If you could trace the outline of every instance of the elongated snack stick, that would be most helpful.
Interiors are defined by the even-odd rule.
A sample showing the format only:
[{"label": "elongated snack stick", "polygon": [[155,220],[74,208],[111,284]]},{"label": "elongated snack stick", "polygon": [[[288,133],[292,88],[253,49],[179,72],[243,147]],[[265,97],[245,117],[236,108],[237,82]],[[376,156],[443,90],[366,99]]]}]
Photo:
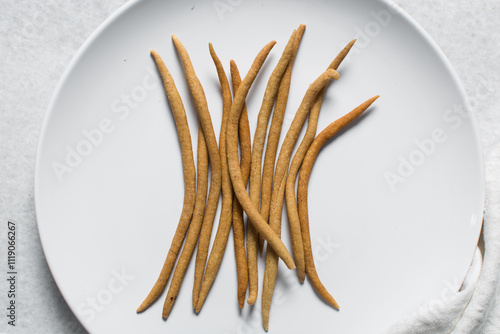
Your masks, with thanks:
[{"label": "elongated snack stick", "polygon": [[291,125],[286,135],[283,143],[281,147],[274,175],[273,186],[271,198],[270,216],[269,225],[274,229],[277,222],[273,221],[273,217],[277,217],[277,214],[272,214],[275,209],[278,213],[282,211],[282,206],[277,203],[278,200],[282,203],[274,193],[279,192],[279,186],[282,180],[286,175],[293,150],[306,118],[310,111],[319,93],[328,83],[331,79],[338,79],[338,72],[332,69],[329,69],[322,74],[309,86],[299,107],[295,115]]},{"label": "elongated snack stick", "polygon": [[[259,110],[257,125],[253,140],[252,157],[249,194],[254,206],[258,208],[260,203],[261,191],[261,176],[262,158],[269,120],[283,76],[293,55],[295,37],[298,31],[294,30],[290,38],[278,63],[272,73],[268,81],[260,111]],[[254,242],[253,239],[256,238],[256,232],[252,225],[249,228],[249,237],[246,241]],[[250,256],[258,256],[251,251]],[[262,217],[267,221],[267,216]],[[252,273],[255,275],[258,273]]]},{"label": "elongated snack stick", "polygon": [[[267,248],[266,261],[264,273],[262,297],[262,320],[265,331],[268,331],[269,323],[269,317],[271,304],[278,272],[278,266],[279,258],[272,248]],[[279,187],[279,191],[274,193],[276,199],[272,202],[279,206],[283,206],[285,188],[286,178],[283,177]],[[272,214],[274,215],[273,220],[275,223],[274,229],[277,234],[281,235],[281,211],[272,210]]]},{"label": "elongated snack stick", "polygon": [[176,36],[172,34],[172,39],[182,61],[185,72],[187,83],[195,104],[206,141],[211,167],[211,175],[210,188],[203,222],[198,245],[195,268],[195,279],[193,287],[193,307],[196,307],[198,297],[205,266],[213,224],[218,204],[221,189],[222,177],[221,161],[217,142],[205,94],[202,86],[195,72],[187,51]]},{"label": "elongated snack stick", "polygon": [[335,300],[321,282],[316,271],[313,258],[309,226],[308,203],[307,204],[308,190],[308,184],[312,168],[319,152],[321,148],[328,140],[365,111],[379,96],[375,96],[362,104],[346,115],[332,123],[320,133],[310,146],[303,161],[299,176],[297,195],[298,193],[298,210],[300,220],[306,266],[306,273],[310,280],[315,290],[333,307],[339,309],[339,306]]},{"label": "elongated snack stick", "polygon": [[271,42],[261,51],[255,60],[249,72],[241,84],[234,98],[231,108],[227,131],[227,138],[228,162],[232,182],[235,193],[242,207],[252,223],[281,258],[290,269],[294,269],[295,265],[290,254],[281,240],[272,230],[265,220],[261,217],[258,209],[254,207],[244,185],[238,158],[238,127],[241,114],[245,99],[251,86],[271,49],[276,42]]},{"label": "elongated snack stick", "polygon": [[[236,260],[238,286],[237,290],[238,302],[240,308],[244,307],[245,298],[249,279],[248,274],[247,257],[245,249],[245,232],[243,216],[243,211],[235,195],[233,196],[233,224],[234,248]],[[246,188],[250,172],[251,156],[251,137],[247,110],[245,105],[240,118],[239,126],[240,158],[240,165],[242,172],[243,180]],[[241,78],[235,62],[231,60],[230,67],[233,89],[234,94],[241,83]]]},{"label": "elongated snack stick", "polygon": [[[264,161],[262,180],[262,186],[261,205],[260,212],[264,219],[268,220],[270,203],[275,161],[285,113],[288,100],[288,96],[291,83],[292,70],[294,63],[306,26],[302,23],[297,30],[293,47],[293,53],[283,78],[280,84],[273,116],[269,132]],[[259,237],[259,248],[262,253],[263,247],[263,240]]]},{"label": "elongated snack stick", "polygon": [[[260,111],[259,110],[257,125],[253,140],[249,193],[251,199],[254,207],[259,208],[261,189],[261,175],[262,157],[267,131],[268,123],[283,76],[293,55],[293,48],[296,34],[296,30],[294,30],[285,48],[281,57],[271,75],[268,81]],[[249,300],[250,305],[254,304],[257,294],[257,282],[258,277],[257,266],[257,233],[252,224],[249,224],[247,238],[249,260],[252,264],[252,270],[249,271],[251,286]],[[268,217],[263,217],[266,221]]]},{"label": "elongated snack stick", "polygon": [[205,139],[201,125],[199,125],[198,134],[197,169],[197,180],[196,199],[194,209],[193,216],[182,252],[176,265],[166,298],[163,307],[163,318],[167,319],[176,300],[185,274],[197,244],[203,220],[207,198],[208,188],[208,154]]},{"label": "elongated snack stick", "polygon": [[[285,187],[287,170],[290,156],[306,117],[319,92],[325,87],[332,78],[338,77],[338,73],[334,70],[329,69],[319,77],[308,89],[294,120],[299,119],[295,124],[293,122],[286,136],[281,149],[273,184],[269,222],[273,231],[279,235],[281,234],[281,217],[284,198]],[[278,260],[275,253],[271,251],[268,246],[266,261],[262,298],[263,324],[267,332],[268,327],[270,307],[275,285],[278,269]],[[303,119],[296,116],[306,115]]]},{"label": "elongated snack stick", "polygon": [[175,121],[181,148],[181,153],[183,164],[184,184],[185,188],[183,209],[181,215],[173,240],[162,269],[158,279],[151,291],[136,312],[141,312],[148,308],[159,296],[164,290],[169,278],[188,229],[192,216],[195,202],[196,174],[190,133],[184,106],[177,90],[174,82],[167,68],[158,54],[153,49],[151,53],[154,59],[163,81],[164,86]]},{"label": "elongated snack stick", "polygon": [[[317,125],[319,114],[327,87],[325,86],[321,91],[316,99],[310,111],[307,129],[302,141],[293,158],[290,166],[286,183],[286,205],[290,230],[291,235],[293,255],[297,268],[297,273],[301,283],[305,280],[305,266],[302,239],[296,199],[295,194],[295,184],[297,175],[307,150],[316,136]],[[336,70],[347,55],[354,44],[355,40],[353,40],[340,52],[328,68]]]},{"label": "elongated snack stick", "polygon": [[[245,240],[243,214],[243,210],[236,196],[233,202],[233,229],[235,241],[235,250],[237,262],[238,284],[238,304],[243,309],[247,286],[249,289],[249,295],[254,296],[252,304],[249,296],[249,304],[252,306],[256,299],[258,287],[257,262],[257,235],[254,231],[254,236],[253,241],[248,239],[247,240],[247,252],[244,254]],[[239,132],[241,155],[241,159],[240,163],[245,189],[250,175],[251,159],[251,138],[246,105],[244,105],[239,124]],[[233,90],[235,95],[241,83],[241,79],[240,74],[235,62],[231,60],[231,74],[233,81]],[[247,238],[251,230],[256,230],[248,223],[247,230]],[[242,268],[243,261],[247,269]],[[246,259],[240,258],[243,253]],[[253,252],[254,256],[249,255]],[[243,251],[240,249],[243,245]]]},{"label": "elongated snack stick", "polygon": [[232,218],[232,208],[233,192],[227,162],[226,137],[227,124],[232,101],[231,91],[228,80],[221,62],[216,53],[211,43],[209,45],[210,53],[215,65],[221,87],[223,100],[223,108],[222,121],[220,133],[220,153],[222,169],[222,208],[218,228],[210,255],[208,260],[195,311],[199,312],[218,273],[226,247],[231,228]]}]

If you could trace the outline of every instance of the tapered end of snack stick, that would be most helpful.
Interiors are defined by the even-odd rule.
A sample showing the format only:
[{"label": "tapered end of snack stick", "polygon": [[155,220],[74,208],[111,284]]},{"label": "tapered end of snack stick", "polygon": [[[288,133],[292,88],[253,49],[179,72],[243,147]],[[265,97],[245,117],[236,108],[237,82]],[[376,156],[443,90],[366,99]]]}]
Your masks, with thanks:
[{"label": "tapered end of snack stick", "polygon": [[292,270],[296,269],[296,266],[291,255],[290,255],[289,259],[288,257],[283,259],[283,260],[288,268],[288,269]]},{"label": "tapered end of snack stick", "polygon": [[327,293],[328,297],[327,295],[326,301],[333,307],[338,310],[340,310],[340,306],[339,305],[336,301],[331,294]]},{"label": "tapered end of snack stick", "polygon": [[145,307],[141,304],[142,305],[138,307],[140,308],[137,308],[136,312],[139,313],[141,313],[145,311],[147,307]]},{"label": "tapered end of snack stick", "polygon": [[[288,269],[292,270],[296,269],[296,266],[292,256],[291,255],[286,248],[285,248],[283,252],[280,253],[282,254],[278,254],[280,258],[281,258],[287,267]],[[277,251],[274,248],[275,252]]]},{"label": "tapered end of snack stick", "polygon": [[173,304],[174,303],[165,303],[164,306],[163,310],[162,315],[163,320],[167,320],[171,311]]},{"label": "tapered end of snack stick", "polygon": [[174,34],[172,34],[172,40],[176,46],[177,47],[182,47],[183,49],[183,44],[181,43],[179,38]]},{"label": "tapered end of snack stick", "polygon": [[332,296],[333,301],[332,304],[331,302],[332,306],[338,310],[340,310],[340,306],[339,305],[335,300],[335,298],[334,300]]},{"label": "tapered end of snack stick", "polygon": [[332,62],[329,66],[329,68],[332,68],[336,70],[338,69],[340,65],[347,56],[357,40],[358,39],[354,39],[348,43],[340,52]]},{"label": "tapered end of snack stick", "polygon": [[247,281],[247,285],[244,290],[244,292],[242,288],[241,291],[238,291],[238,302],[240,309],[243,309],[245,304],[246,292],[248,288],[248,283]]},{"label": "tapered end of snack stick", "polygon": [[381,95],[377,95],[369,99],[363,103],[353,110],[350,114],[346,115],[347,116],[351,114],[356,115],[355,117],[357,117],[364,113],[380,96]]},{"label": "tapered end of snack stick", "polygon": [[300,268],[296,268],[298,269],[297,272],[299,280],[300,283],[303,284],[305,280],[305,268],[304,270],[300,270]]},{"label": "tapered end of snack stick", "polygon": [[[197,315],[200,312],[202,307],[203,307],[205,301],[208,294],[208,290],[204,290],[203,287],[204,284],[202,284],[202,289],[200,290],[199,297],[198,297],[196,305],[194,309]],[[205,281],[202,283],[206,283]]]},{"label": "tapered end of snack stick", "polygon": [[263,321],[263,327],[266,332],[268,332],[269,326],[269,319],[266,320],[268,321],[264,320]]},{"label": "tapered end of snack stick", "polygon": [[202,307],[204,303],[204,299],[202,295],[202,293],[201,291],[197,301],[196,306],[194,308],[195,313],[198,314],[201,310]]},{"label": "tapered end of snack stick", "polygon": [[333,297],[332,295],[327,292],[327,296],[324,296],[325,299],[327,303],[331,305],[334,308],[338,310],[340,310],[340,306],[339,305]]},{"label": "tapered end of snack stick", "polygon": [[138,307],[136,311],[137,313],[141,313],[145,311],[150,306],[151,306],[154,301],[155,300],[151,301],[151,299],[147,298],[147,299],[143,301],[139,307]]},{"label": "tapered end of snack stick", "polygon": [[365,102],[366,107],[364,108],[366,109],[373,104],[379,97],[380,99],[380,95],[376,95]]}]

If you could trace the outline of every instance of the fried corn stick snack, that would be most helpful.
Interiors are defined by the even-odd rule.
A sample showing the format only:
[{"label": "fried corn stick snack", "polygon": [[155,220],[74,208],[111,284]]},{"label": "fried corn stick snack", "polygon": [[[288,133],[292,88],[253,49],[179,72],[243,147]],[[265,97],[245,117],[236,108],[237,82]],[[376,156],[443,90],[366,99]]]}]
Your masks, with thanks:
[{"label": "fried corn stick snack", "polygon": [[189,228],[185,243],[178,261],[176,265],[166,298],[164,302],[162,315],[164,319],[167,319],[173,307],[179,293],[185,274],[190,262],[196,246],[199,236],[203,220],[208,190],[208,154],[203,132],[200,124],[198,131],[197,171],[197,181],[196,198],[193,215]]},{"label": "fried corn stick snack", "polygon": [[[293,254],[297,269],[298,276],[301,283],[305,280],[305,265],[300,225],[298,214],[297,203],[295,193],[295,186],[297,175],[305,155],[316,134],[318,119],[321,108],[327,87],[324,87],[320,92],[310,111],[307,129],[302,141],[293,158],[289,170],[286,183],[286,205],[291,236]],[[341,51],[327,68],[337,70],[340,65],[347,55],[355,42],[354,39]]]},{"label": "fried corn stick snack", "polygon": [[[233,200],[233,224],[234,248],[236,261],[238,286],[237,291],[239,308],[243,309],[249,281],[247,258],[245,247],[245,229],[243,215],[243,211],[235,194]],[[250,172],[251,156],[251,137],[247,109],[244,105],[239,124],[240,161],[244,184],[246,188]],[[236,92],[241,82],[240,74],[235,62],[231,60],[230,65],[231,76],[232,78],[233,91]]]},{"label": "fried corn stick snack", "polygon": [[166,259],[158,279],[151,291],[136,312],[141,312],[148,308],[160,295],[164,291],[185,237],[192,217],[195,202],[196,174],[190,133],[184,106],[175,85],[173,79],[164,63],[159,55],[156,51],[152,50],[151,53],[154,59],[163,81],[164,86],[174,118],[180,143],[183,166],[185,188],[184,203],[179,223]]},{"label": "fried corn stick snack", "polygon": [[292,257],[281,240],[272,230],[264,219],[260,215],[259,211],[253,204],[247,192],[244,184],[238,157],[238,127],[241,114],[245,99],[251,86],[271,49],[276,42],[271,42],[261,51],[255,60],[249,72],[241,84],[233,100],[231,108],[227,131],[227,148],[229,169],[234,190],[237,197],[243,209],[246,213],[252,223],[274,249],[278,255],[282,258],[287,266],[291,269],[295,268]]},{"label": "fried corn stick snack", "polygon": [[194,101],[207,146],[210,161],[211,173],[210,188],[203,222],[198,245],[198,249],[195,268],[195,281],[193,287],[193,307],[196,307],[197,300],[208,254],[209,243],[221,191],[222,177],[222,171],[220,154],[210,114],[206,97],[201,83],[196,74],[187,51],[176,36],[172,34],[172,39],[182,61],[188,86]]},{"label": "fried corn stick snack", "polygon": [[362,114],[380,96],[375,96],[362,104],[346,115],[331,124],[317,136],[309,148],[303,161],[299,177],[297,195],[298,193],[298,210],[300,220],[306,266],[306,273],[312,285],[321,297],[333,307],[339,309],[339,305],[323,285],[319,278],[314,264],[309,227],[309,223],[308,204],[307,200],[308,194],[308,185],[311,171],[318,154],[322,146],[332,137],[342,129]]},{"label": "fried corn stick snack", "polygon": [[222,92],[223,102],[223,111],[221,128],[220,133],[220,152],[222,172],[222,208],[218,228],[210,255],[208,260],[203,279],[200,292],[195,310],[198,314],[215,279],[221,264],[223,255],[224,255],[231,227],[232,219],[232,208],[233,192],[227,164],[226,135],[227,124],[232,100],[231,92],[228,80],[221,62],[216,53],[211,43],[209,45],[210,52],[216,68]]}]

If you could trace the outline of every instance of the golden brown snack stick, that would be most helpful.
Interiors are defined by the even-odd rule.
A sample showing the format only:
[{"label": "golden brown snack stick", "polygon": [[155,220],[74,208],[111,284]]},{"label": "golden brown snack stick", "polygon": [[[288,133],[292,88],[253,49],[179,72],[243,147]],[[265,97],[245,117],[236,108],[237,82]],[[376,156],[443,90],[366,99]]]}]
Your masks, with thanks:
[{"label": "golden brown snack stick", "polygon": [[[297,265],[297,271],[299,276],[299,280],[303,281],[305,277],[304,272],[304,262],[300,258],[301,250],[300,252],[301,246],[301,238],[298,238],[299,234],[296,233],[299,228],[299,223],[295,224],[292,221],[292,225],[294,224],[295,228],[294,229],[295,233],[292,233],[292,249],[294,249],[294,253],[299,254],[299,263],[295,265]],[[327,69],[332,69],[337,70],[340,65],[347,55],[356,41],[357,40],[353,40],[348,43],[332,62]],[[259,239],[259,246],[261,253],[263,250],[263,240]],[[264,214],[266,214],[265,209],[264,207]],[[322,89],[326,91],[326,87]],[[261,213],[263,211],[261,208]]]},{"label": "golden brown snack stick", "polygon": [[[259,110],[257,125],[253,139],[252,157],[249,192],[250,197],[254,206],[259,209],[261,193],[261,178],[262,158],[269,120],[283,76],[293,55],[295,37],[298,31],[294,30],[290,38],[278,63],[272,73],[268,81],[260,111]],[[250,226],[249,231],[251,241],[256,233],[254,228]],[[249,255],[253,257],[258,255],[252,253]],[[267,215],[262,217],[267,221]]]},{"label": "golden brown snack stick", "polygon": [[[310,111],[307,129],[302,141],[293,158],[290,166],[286,183],[286,205],[290,230],[291,235],[293,255],[297,268],[297,273],[301,283],[305,280],[305,264],[301,232],[296,199],[295,194],[295,186],[297,175],[307,150],[316,136],[317,124],[320,110],[327,87],[325,86],[321,91],[316,99]],[[328,68],[336,70],[347,55],[354,44],[355,40],[353,40],[341,51]]]},{"label": "golden brown snack stick", "polygon": [[183,103],[172,78],[167,68],[161,58],[156,51],[152,50],[151,53],[162,78],[165,89],[175,122],[180,143],[183,166],[184,182],[185,191],[184,194],[184,202],[181,217],[165,261],[158,279],[151,291],[136,312],[142,312],[154,302],[164,290],[168,281],[184,239],[192,217],[195,202],[196,174],[190,133],[186,115]]},{"label": "golden brown snack stick", "polygon": [[[268,220],[269,214],[269,209],[271,198],[271,193],[275,162],[276,158],[280,135],[281,135],[282,125],[286,109],[291,81],[292,71],[297,52],[306,26],[302,24],[298,27],[293,46],[292,56],[282,80],[280,84],[275,107],[271,124],[269,131],[268,139],[266,149],[262,178],[262,188],[260,213],[265,220]],[[263,240],[259,237],[259,248],[262,253],[263,247]]]},{"label": "golden brown snack stick", "polygon": [[201,125],[199,125],[198,134],[197,169],[197,181],[196,198],[193,215],[184,246],[174,271],[172,279],[163,307],[163,318],[166,319],[169,315],[178,295],[182,282],[191,259],[198,240],[203,220],[208,190],[208,154],[205,139]]},{"label": "golden brown snack stick", "polygon": [[227,148],[229,169],[234,190],[243,209],[253,224],[257,229],[290,269],[295,269],[292,257],[279,237],[275,234],[267,223],[260,215],[258,209],[254,207],[244,185],[238,158],[238,127],[242,109],[249,90],[265,59],[276,42],[271,42],[261,51],[255,60],[249,72],[241,84],[236,94],[232,104],[230,114],[227,131]]},{"label": "golden brown snack stick", "polygon": [[[283,76],[293,55],[295,37],[298,31],[294,30],[285,48],[281,57],[271,75],[268,81],[259,113],[257,124],[253,140],[251,169],[250,178],[249,195],[255,208],[258,208],[260,203],[261,189],[261,176],[262,158],[267,131],[268,123]],[[257,269],[257,249],[254,245],[257,241],[257,233],[252,224],[249,224],[248,229],[247,241],[248,245],[248,255],[252,268],[249,272],[251,285],[250,291],[249,304],[253,305],[257,296],[257,278],[258,274]],[[268,217],[263,217],[266,221]]]},{"label": "golden brown snack stick", "polygon": [[[236,261],[238,285],[237,294],[239,307],[243,309],[249,279],[248,274],[247,260],[245,248],[245,233],[243,217],[243,211],[235,195],[233,196],[233,225],[234,247]],[[242,171],[243,180],[246,187],[249,178],[251,159],[251,137],[247,110],[245,105],[244,105],[239,124],[239,137],[241,157],[240,158],[240,164]],[[231,60],[230,67],[233,89],[234,94],[241,83],[241,78],[235,62]]]},{"label": "golden brown snack stick", "polygon": [[[263,326],[266,331],[268,331],[269,323],[269,317],[271,304],[278,272],[278,265],[279,259],[275,252],[270,248],[268,246],[267,250],[262,293],[262,314]],[[278,192],[275,192],[276,200],[272,202],[280,206],[283,205],[286,177],[283,177],[279,187]],[[278,235],[281,235],[281,210],[278,214],[277,210],[273,210],[272,214],[276,216],[272,219],[275,223],[274,230]]]},{"label": "golden brown snack stick", "polygon": [[[270,225],[277,234],[281,235],[281,220],[287,171],[282,168],[288,168],[289,158],[283,153],[289,147],[293,150],[296,140],[295,134],[290,135],[290,129],[285,138],[284,143],[280,152],[280,158],[277,165],[277,170],[274,181],[277,187],[272,189],[272,194],[270,212]],[[270,308],[278,270],[278,260],[275,253],[268,248],[266,256],[266,263],[264,275],[264,282],[262,296],[263,326],[267,332],[268,329]],[[311,104],[313,101],[317,101],[318,94],[314,97],[313,92],[308,99],[304,98],[303,102],[296,115],[303,113],[307,115],[308,109],[312,109]],[[316,80],[310,87],[309,91],[322,91],[329,81],[324,79],[322,80]],[[302,124],[295,123],[301,125],[294,127],[292,122],[291,130],[296,131],[297,137],[302,127],[303,121]],[[317,122],[318,110],[316,115],[309,116],[313,123]],[[336,72],[330,74],[334,77]],[[304,110],[301,106],[307,106]]]},{"label": "golden brown snack stick", "polygon": [[188,86],[194,101],[205,138],[209,155],[211,170],[211,175],[210,188],[203,222],[198,245],[195,268],[195,279],[193,287],[193,307],[196,307],[200,287],[204,272],[211,234],[220,194],[222,179],[222,173],[220,156],[217,142],[205,94],[202,86],[195,72],[189,56],[186,50],[178,38],[172,34],[172,39],[182,61]]},{"label": "golden brown snack stick", "polygon": [[[269,225],[274,229],[274,226],[279,223],[273,220],[282,212],[282,206],[278,202],[282,203],[282,202],[275,193],[279,192],[279,185],[284,177],[286,178],[291,155],[306,118],[310,111],[315,100],[322,88],[326,86],[331,79],[338,79],[339,76],[336,70],[329,69],[322,74],[309,86],[297,111],[290,127],[286,135],[283,143],[281,147],[274,175],[271,201]],[[274,209],[277,213],[272,213]]]},{"label": "golden brown snack stick", "polygon": [[313,259],[309,227],[308,206],[307,200],[308,194],[308,185],[310,174],[317,156],[324,143],[344,127],[355,119],[365,111],[379,96],[375,96],[362,104],[346,115],[337,120],[332,123],[320,133],[310,146],[303,161],[299,176],[297,195],[298,193],[298,206],[306,265],[306,273],[314,288],[329,304],[338,309],[340,307],[321,282],[316,271]]},{"label": "golden brown snack stick", "polygon": [[219,223],[217,231],[207,264],[195,310],[197,313],[200,311],[219,270],[226,247],[231,228],[232,218],[232,209],[233,191],[229,174],[227,162],[226,137],[227,124],[232,101],[231,91],[228,80],[221,62],[214,50],[213,46],[210,42],[209,47],[210,53],[215,65],[221,87],[223,100],[223,109],[219,143],[220,143],[220,153],[222,168],[222,205]]}]

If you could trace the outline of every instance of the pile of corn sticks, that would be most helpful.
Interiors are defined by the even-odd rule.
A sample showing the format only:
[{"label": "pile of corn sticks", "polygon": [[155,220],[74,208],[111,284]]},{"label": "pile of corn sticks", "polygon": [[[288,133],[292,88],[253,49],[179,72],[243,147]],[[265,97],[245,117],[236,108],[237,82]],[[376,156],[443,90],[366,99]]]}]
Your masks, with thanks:
[{"label": "pile of corn sticks", "polygon": [[[186,79],[199,119],[198,143],[196,166],[185,108],[172,77],[159,54],[152,49],[151,54],[159,71],[176,125],[181,151],[184,181],[184,199],[182,213],[166,259],[156,282],[136,312],[143,312],[158,299],[165,289],[173,270],[173,275],[163,307],[163,319],[168,318],[180,290],[182,282],[197,245],[192,303],[196,313],[200,311],[219,270],[232,226],[238,283],[237,296],[239,306],[243,309],[248,290],[247,304],[254,305],[258,295],[258,252],[264,253],[264,242],[267,242],[262,297],[262,317],[264,329],[268,330],[270,309],[278,271],[278,264],[280,257],[289,269],[296,269],[299,281],[303,283],[307,275],[312,286],[324,300],[338,310],[339,305],[321,282],[315,268],[310,237],[307,199],[309,177],[319,151],[327,141],[364,112],[379,96],[373,97],[329,125],[316,137],[319,114],[328,84],[333,79],[339,79],[338,68],[356,41],[350,42],[308,88],[296,113],[278,154],[278,146],[290,88],[293,66],[305,29],[303,23],[292,34],[267,83],[252,143],[248,116],[245,101],[253,83],[276,42],[270,42],[258,53],[247,75],[242,80],[235,61],[230,62],[231,86],[222,64],[210,42],[209,49],[218,77],[222,94],[222,120],[218,142],[215,134],[207,101],[202,85],[196,74],[187,51],[175,34],[172,38],[183,65]],[[293,257],[281,240],[282,209],[285,201],[287,210]],[[221,213],[214,241],[209,255],[210,240],[221,193],[222,197]],[[305,134],[294,155],[294,150],[307,117],[308,122]],[[244,212],[249,220],[245,229]],[[272,121],[268,131],[268,124],[272,113]]]}]

